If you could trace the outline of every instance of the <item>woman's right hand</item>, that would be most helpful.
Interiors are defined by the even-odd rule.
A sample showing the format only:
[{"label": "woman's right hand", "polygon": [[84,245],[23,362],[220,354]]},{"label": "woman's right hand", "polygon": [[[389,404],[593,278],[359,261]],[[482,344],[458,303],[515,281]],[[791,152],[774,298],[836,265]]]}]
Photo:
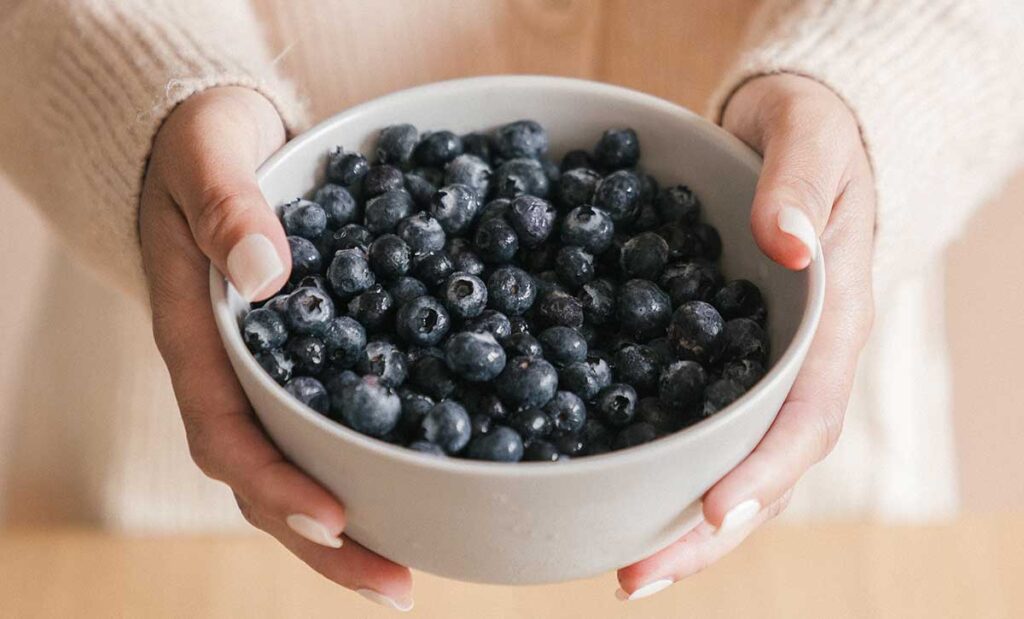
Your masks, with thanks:
[{"label": "woman's right hand", "polygon": [[246,521],[274,536],[295,555],[328,578],[380,604],[404,611],[412,607],[410,571],[344,538],[345,511],[338,499],[287,461],[264,434],[231,367],[214,322],[208,286],[209,263],[226,273],[240,293],[251,301],[265,300],[284,285],[290,270],[290,252],[283,229],[260,193],[254,173],[259,164],[284,143],[285,131],[276,110],[266,98],[251,89],[220,86],[189,97],[170,114],[156,136],[143,187],[139,218],[141,246],[150,293],[155,340],[169,370],[193,459],[205,474],[230,486]]}]

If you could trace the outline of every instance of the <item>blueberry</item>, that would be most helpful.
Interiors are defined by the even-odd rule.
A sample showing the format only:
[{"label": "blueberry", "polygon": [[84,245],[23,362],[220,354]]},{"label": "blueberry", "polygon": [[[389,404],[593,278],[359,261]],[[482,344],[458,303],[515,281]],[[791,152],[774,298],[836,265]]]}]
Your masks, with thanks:
[{"label": "blueberry", "polygon": [[678,361],[668,366],[663,372],[659,380],[659,399],[663,405],[674,411],[685,411],[699,402],[707,381],[707,376],[703,368],[699,363],[692,361]]},{"label": "blueberry", "polygon": [[631,222],[637,214],[640,194],[640,182],[636,174],[627,170],[620,170],[603,178],[595,190],[594,199],[595,205],[607,211],[614,223]]},{"label": "blueberry", "polygon": [[466,380],[477,382],[490,381],[499,375],[506,366],[506,355],[504,350],[494,337],[489,333],[463,331],[455,334],[449,339],[445,347],[445,359],[448,366],[456,375]]},{"label": "blueberry", "polygon": [[324,329],[321,335],[326,348],[327,358],[330,363],[341,368],[349,368],[355,365],[366,345],[367,338],[364,327],[357,321],[352,318],[344,316],[339,316],[330,321]]},{"label": "blueberry", "polygon": [[453,238],[446,246],[446,250],[452,260],[454,270],[457,272],[463,272],[471,275],[480,276],[486,268],[485,264],[477,254],[472,250],[471,245],[467,239],[463,238]]},{"label": "blueberry", "polygon": [[570,364],[559,370],[559,380],[562,388],[572,392],[585,401],[593,401],[601,390],[611,384],[611,369],[605,360],[595,356],[588,356],[587,360]]},{"label": "blueberry", "polygon": [[383,341],[370,341],[360,354],[357,361],[356,369],[362,376],[373,375],[378,376],[380,384],[389,387],[397,387],[404,383],[408,372],[405,354],[394,345]]},{"label": "blueberry", "polygon": [[495,132],[494,141],[498,155],[504,159],[525,158],[538,159],[547,152],[549,145],[548,135],[540,124],[531,120],[520,120],[502,126]]},{"label": "blueberry", "polygon": [[766,310],[761,293],[757,286],[748,280],[738,279],[727,283],[715,294],[712,303],[726,320],[737,318],[749,318],[763,325],[766,315]]},{"label": "blueberry", "polygon": [[535,408],[524,408],[513,413],[510,417],[509,422],[512,428],[516,430],[524,440],[528,442],[546,437],[550,435],[552,428],[552,424],[546,413],[539,409]]},{"label": "blueberry", "polygon": [[537,292],[534,280],[528,273],[517,267],[509,266],[496,269],[487,280],[488,302],[491,307],[509,315],[518,315],[523,313],[531,307],[535,301]]},{"label": "blueberry", "polygon": [[745,389],[749,389],[759,381],[766,373],[765,367],[759,362],[749,359],[742,359],[728,362],[723,365],[721,375],[722,378],[732,380],[740,385]]},{"label": "blueberry", "polygon": [[701,301],[690,301],[678,307],[672,316],[667,335],[677,356],[683,359],[688,359],[706,363],[717,358],[725,344],[723,316],[711,305]]},{"label": "blueberry", "polygon": [[645,422],[637,422],[621,430],[616,436],[612,444],[612,449],[617,450],[633,447],[652,441],[657,438],[657,432],[655,428],[652,424]]},{"label": "blueberry", "polygon": [[547,158],[544,158],[539,161],[548,180],[549,187],[557,185],[561,177],[560,167],[551,160]]},{"label": "blueberry", "polygon": [[314,378],[306,376],[298,376],[285,383],[284,389],[296,399],[310,408],[321,414],[325,415],[329,412],[330,406],[330,397],[325,387],[319,381]]},{"label": "blueberry", "polygon": [[439,349],[436,354],[424,355],[409,364],[409,381],[417,388],[430,396],[439,400],[452,396],[456,389],[456,383],[446,363],[442,353]]},{"label": "blueberry", "polygon": [[478,414],[480,413],[470,415],[471,433],[472,437],[476,437],[488,434],[494,426],[494,419],[490,416],[486,414]]},{"label": "blueberry", "polygon": [[668,295],[655,284],[647,280],[633,279],[628,281],[620,287],[617,299],[617,314],[622,330],[640,340],[648,340],[663,335],[672,317],[671,301]]},{"label": "blueberry", "polygon": [[460,137],[449,131],[438,131],[424,134],[422,138],[413,151],[413,160],[421,166],[441,167],[459,155],[463,153],[463,145]]},{"label": "blueberry", "polygon": [[349,187],[355,184],[366,174],[370,167],[365,157],[358,153],[347,153],[338,147],[331,150],[328,154],[326,177],[329,182]]},{"label": "blueberry", "polygon": [[471,437],[471,424],[468,414],[460,403],[450,400],[444,400],[435,405],[424,417],[421,424],[422,434],[424,439],[439,446],[449,455],[457,453],[466,447]]},{"label": "blueberry", "polygon": [[487,289],[484,283],[480,278],[470,274],[457,272],[448,278],[444,293],[443,301],[450,314],[459,318],[472,318],[480,315],[486,307],[488,296]]},{"label": "blueberry", "polygon": [[565,457],[576,457],[584,454],[586,446],[581,433],[569,434],[557,437],[554,444],[560,453]]},{"label": "blueberry", "polygon": [[[647,204],[654,207],[653,203],[660,194],[660,187],[658,182],[652,175],[643,173],[636,171],[640,182],[640,200],[642,204]],[[657,213],[657,209],[653,208],[654,212]],[[657,219],[660,221],[660,214]]]},{"label": "blueberry", "polygon": [[397,165],[408,165],[419,138],[417,129],[413,125],[407,124],[398,124],[386,127],[380,131],[377,142],[376,151],[378,162]]},{"label": "blueberry", "polygon": [[374,234],[378,234],[394,231],[399,222],[412,214],[415,206],[410,194],[403,189],[391,189],[371,199],[365,205],[364,222],[367,229]]},{"label": "blueberry", "polygon": [[481,259],[489,264],[506,264],[512,260],[519,248],[518,237],[511,224],[501,218],[493,218],[479,223],[474,238],[474,245]]},{"label": "blueberry", "polygon": [[495,388],[498,395],[502,400],[514,408],[538,408],[544,406],[554,395],[558,386],[558,375],[554,367],[543,359],[523,356],[511,359],[495,382]]},{"label": "blueberry", "polygon": [[562,173],[578,168],[594,168],[594,162],[587,151],[579,149],[575,149],[567,152],[563,157],[560,166]]},{"label": "blueberry", "polygon": [[658,228],[655,232],[663,238],[668,245],[670,260],[687,260],[700,258],[704,255],[700,239],[692,227],[680,222],[666,224]]},{"label": "blueberry", "polygon": [[446,456],[446,454],[441,447],[425,440],[417,440],[408,444],[409,449],[431,456],[440,457]]},{"label": "blueberry", "polygon": [[473,155],[488,163],[492,162],[494,151],[493,141],[490,135],[479,133],[469,133],[461,136],[464,153]]},{"label": "blueberry", "polygon": [[467,451],[468,458],[500,462],[519,462],[523,456],[524,448],[522,440],[518,433],[512,429],[504,426],[494,426],[490,433],[473,439],[469,445]]},{"label": "blueberry", "polygon": [[664,366],[663,361],[656,351],[647,346],[640,344],[629,344],[619,349],[615,354],[615,372],[618,379],[633,386],[640,395],[645,395],[657,393],[659,379]]},{"label": "blueberry", "polygon": [[690,225],[696,223],[699,219],[701,208],[700,202],[696,196],[686,185],[676,185],[662,190],[659,194],[655,203],[663,221],[668,223],[679,222]]},{"label": "blueberry", "polygon": [[693,300],[710,301],[718,285],[717,275],[713,269],[696,262],[687,262],[667,267],[659,280],[661,287],[667,291],[674,307]]},{"label": "blueberry", "polygon": [[298,288],[290,294],[286,303],[285,321],[291,332],[297,334],[317,334],[321,333],[335,314],[334,304],[329,295],[314,287]]},{"label": "blueberry", "polygon": [[566,215],[561,224],[561,241],[568,245],[579,245],[593,254],[603,253],[612,244],[614,232],[614,224],[608,214],[601,209],[586,205],[574,208]]},{"label": "blueberry", "polygon": [[464,330],[480,333],[486,332],[491,334],[496,340],[501,341],[511,335],[511,324],[509,318],[504,314],[498,311],[491,309],[487,309],[477,317],[467,321],[464,325]]},{"label": "blueberry", "polygon": [[707,260],[713,261],[718,260],[722,252],[722,243],[721,238],[716,228],[708,224],[700,222],[693,225],[692,229],[694,234],[698,239],[702,257]]},{"label": "blueberry", "polygon": [[288,293],[284,293],[282,292],[267,300],[263,303],[262,307],[275,312],[283,318],[286,311],[286,305]]},{"label": "blueberry", "polygon": [[341,229],[334,231],[331,235],[330,242],[332,253],[335,252],[350,249],[358,249],[364,252],[368,251],[369,247],[372,242],[374,237],[371,232],[361,225],[352,223],[345,225]]},{"label": "blueberry", "polygon": [[556,367],[562,367],[574,363],[586,360],[588,352],[588,346],[582,335],[572,328],[565,326],[556,326],[545,329],[538,337],[545,353],[545,357]]},{"label": "blueberry", "polygon": [[510,327],[510,335],[521,334],[530,334],[532,328],[529,321],[523,316],[514,316],[509,317]]},{"label": "blueberry", "polygon": [[555,462],[564,458],[552,443],[542,440],[533,440],[525,447],[523,461],[550,462]]},{"label": "blueberry", "polygon": [[655,207],[652,203],[642,201],[638,209],[636,218],[631,223],[631,229],[636,232],[649,232],[658,229],[663,223]]},{"label": "blueberry", "polygon": [[521,195],[531,195],[543,198],[548,196],[550,189],[550,181],[541,163],[533,159],[521,158],[515,158],[504,162],[497,169],[494,174],[491,185],[497,197],[511,199]]},{"label": "blueberry", "polygon": [[638,137],[632,128],[623,129],[609,129],[604,132],[594,148],[594,155],[597,162],[603,169],[614,170],[635,166],[640,157],[640,149]]},{"label": "blueberry", "polygon": [[679,415],[675,414],[656,397],[648,397],[640,399],[636,406],[635,419],[652,425],[659,436],[675,431],[678,427],[679,423]]},{"label": "blueberry", "polygon": [[650,232],[644,232],[633,237],[625,243],[621,250],[620,259],[621,270],[625,278],[636,278],[656,281],[661,275],[668,261],[669,250],[666,241],[656,233]]},{"label": "blueberry", "polygon": [[508,356],[529,356],[540,357],[544,355],[544,351],[540,342],[530,334],[526,333],[514,333],[505,339],[502,343],[506,351]]},{"label": "blueberry", "polygon": [[331,413],[334,418],[342,420],[351,428],[361,433],[375,437],[381,437],[392,431],[397,424],[401,415],[401,400],[394,391],[386,386],[375,375],[367,375],[357,381],[345,382],[340,389],[331,391]]},{"label": "blueberry", "polygon": [[411,258],[411,251],[407,244],[398,236],[394,234],[383,234],[372,242],[368,253],[369,263],[376,276],[385,280],[390,280],[406,274],[410,270]]},{"label": "blueberry", "polygon": [[286,346],[287,351],[295,363],[294,372],[298,374],[316,375],[323,370],[327,360],[327,351],[323,340],[317,337],[307,335],[290,338]]},{"label": "blueberry", "polygon": [[578,246],[566,245],[557,253],[555,270],[560,281],[570,290],[574,291],[594,278],[595,273],[594,262],[594,257],[583,248]]},{"label": "blueberry", "polygon": [[602,178],[596,171],[583,167],[570,170],[561,175],[557,188],[557,194],[560,204],[567,208],[573,208],[592,203],[595,191]]},{"label": "blueberry", "polygon": [[477,226],[482,225],[483,223],[492,219],[503,219],[507,221],[507,215],[511,200],[504,198],[497,198],[485,204],[478,214],[477,221]]},{"label": "blueberry", "polygon": [[423,256],[415,262],[414,269],[416,276],[430,288],[435,288],[445,282],[455,269],[454,264],[450,256],[445,251],[441,250]]},{"label": "blueberry", "polygon": [[281,221],[287,235],[300,237],[311,240],[319,237],[327,227],[327,216],[323,208],[315,202],[302,199],[298,199],[283,205],[281,213]]},{"label": "blueberry", "polygon": [[430,296],[421,296],[402,305],[398,310],[395,322],[398,335],[407,342],[420,346],[433,346],[439,343],[448,332],[450,325],[450,318],[448,312],[438,300]]},{"label": "blueberry", "polygon": [[616,383],[604,388],[599,392],[596,402],[596,414],[608,424],[614,427],[623,427],[627,425],[633,420],[637,399],[637,393],[631,386],[621,383]]},{"label": "blueberry", "polygon": [[585,320],[594,325],[603,325],[613,318],[616,305],[616,288],[609,280],[599,278],[583,285],[577,295],[582,307]]},{"label": "blueberry", "polygon": [[320,379],[327,389],[329,394],[334,394],[344,389],[348,386],[358,383],[363,379],[353,371],[332,366],[328,366],[320,375]]},{"label": "blueberry", "polygon": [[422,281],[410,276],[403,276],[390,283],[387,289],[394,301],[396,307],[400,307],[418,297],[423,296],[428,294],[428,288]]},{"label": "blueberry", "polygon": [[[474,415],[485,415],[497,421],[505,420],[509,415],[508,409],[494,393],[490,385],[486,385],[474,390],[463,390],[460,394],[460,399],[469,412]],[[474,385],[471,383],[464,383],[464,385]]]},{"label": "blueberry", "polygon": [[521,245],[517,258],[521,267],[533,273],[538,273],[553,269],[558,249],[560,249],[560,244],[552,237],[546,242],[541,243],[535,246],[527,247]]},{"label": "blueberry", "polygon": [[264,307],[248,311],[242,321],[242,337],[248,349],[254,353],[264,351],[283,346],[288,336],[287,328],[281,315],[275,311]]},{"label": "blueberry", "polygon": [[378,283],[367,290],[353,298],[347,305],[348,315],[360,322],[365,328],[372,332],[385,332],[391,330],[396,307],[394,300],[390,293]]},{"label": "blueberry", "polygon": [[460,234],[470,226],[480,207],[480,200],[475,190],[467,185],[459,184],[451,184],[443,187],[434,195],[430,209],[431,215],[438,220],[445,233],[449,235]]},{"label": "blueberry", "polygon": [[330,285],[324,276],[319,274],[311,274],[303,277],[295,283],[295,288],[308,287],[315,287],[328,294],[330,294]]},{"label": "blueberry", "polygon": [[709,384],[705,390],[702,412],[702,417],[707,417],[721,410],[738,399],[744,394],[745,390],[743,386],[729,379],[721,379]]},{"label": "blueberry", "polygon": [[546,270],[534,276],[534,282],[537,289],[537,293],[538,297],[542,297],[552,292],[557,291],[563,293],[567,292],[566,288],[562,284],[557,273],[553,270]]},{"label": "blueberry", "polygon": [[434,194],[437,190],[437,185],[435,185],[421,175],[414,172],[409,172],[404,175],[404,188],[410,194],[416,207],[420,209],[425,209],[429,207]]},{"label": "blueberry", "polygon": [[322,259],[320,253],[312,242],[299,236],[288,236],[287,238],[292,259],[292,270],[288,281],[294,283],[309,275],[319,273],[322,268]]},{"label": "blueberry", "polygon": [[335,294],[342,299],[348,299],[366,290],[375,283],[375,276],[369,265],[365,253],[358,249],[346,249],[337,251],[327,271],[327,277]]},{"label": "blueberry", "polygon": [[553,432],[559,436],[577,433],[582,430],[587,418],[587,411],[586,406],[580,397],[569,391],[558,391],[552,399],[545,405],[544,410],[552,424]]},{"label": "blueberry", "polygon": [[579,300],[567,293],[557,289],[539,297],[536,309],[536,319],[541,326],[564,326],[578,328],[583,325],[583,307]]},{"label": "blueberry", "polygon": [[538,245],[547,239],[553,230],[557,214],[553,206],[547,201],[538,197],[527,195],[521,195],[511,201],[507,215],[510,222],[517,233],[520,241],[523,245],[530,247]]},{"label": "blueberry", "polygon": [[444,182],[446,185],[459,184],[469,186],[477,192],[478,196],[482,198],[488,195],[490,187],[492,172],[490,165],[475,155],[467,154],[462,154],[450,161],[446,166]]},{"label": "blueberry", "polygon": [[582,438],[584,445],[584,453],[587,455],[598,455],[610,451],[612,447],[612,434],[604,423],[596,419],[588,419],[585,425],[582,434]]},{"label": "blueberry", "polygon": [[758,323],[750,319],[744,318],[737,318],[726,322],[724,328],[724,349],[722,353],[722,358],[729,361],[744,359],[750,359],[763,364],[767,362],[769,351],[769,343],[768,336]]},{"label": "blueberry", "polygon": [[397,234],[409,247],[413,255],[419,257],[441,250],[445,247],[446,236],[441,224],[429,213],[421,211],[400,221],[397,227]]},{"label": "blueberry", "polygon": [[255,355],[256,360],[259,364],[270,376],[273,380],[282,385],[291,379],[294,369],[294,361],[289,353],[279,348],[275,348],[269,350],[260,352]]}]

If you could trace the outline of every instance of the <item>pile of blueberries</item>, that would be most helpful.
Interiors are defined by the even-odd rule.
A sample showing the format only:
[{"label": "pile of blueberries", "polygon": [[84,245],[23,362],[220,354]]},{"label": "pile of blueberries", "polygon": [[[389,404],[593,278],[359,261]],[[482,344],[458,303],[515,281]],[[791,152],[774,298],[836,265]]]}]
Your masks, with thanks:
[{"label": "pile of blueberries", "polygon": [[380,131],[373,160],[337,147],[327,154],[326,182],[309,200],[297,199],[280,209],[294,267],[285,290],[243,316],[243,340],[267,373],[303,404],[358,432],[429,454],[497,461],[557,461],[636,446],[695,423],[733,402],[763,376],[769,353],[765,306],[759,289],[747,280],[724,281],[716,264],[723,248],[716,228],[700,221],[701,201],[684,185],[661,188],[655,179],[639,170],[640,145],[633,129],[605,130],[592,151],[571,150],[557,166],[547,156],[550,141],[544,127],[525,119],[487,133],[420,132],[410,124],[392,125]]}]

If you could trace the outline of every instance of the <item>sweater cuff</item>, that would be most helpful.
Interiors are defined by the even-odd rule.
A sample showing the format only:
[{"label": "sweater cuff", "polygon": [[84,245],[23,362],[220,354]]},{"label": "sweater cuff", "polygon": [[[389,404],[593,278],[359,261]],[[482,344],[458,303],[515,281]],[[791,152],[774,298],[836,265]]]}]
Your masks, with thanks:
[{"label": "sweater cuff", "polygon": [[277,76],[257,21],[246,1],[121,2],[112,0],[85,2],[69,10],[71,27],[63,27],[53,44],[53,56],[42,79],[43,131],[75,149],[72,163],[76,163],[90,203],[81,206],[92,215],[80,230],[72,232],[102,270],[133,292],[145,292],[137,229],[139,200],[145,169],[155,134],[172,109],[190,96],[213,86],[241,86],[257,90],[276,107],[290,135],[303,127],[305,110],[290,84]]},{"label": "sweater cuff", "polygon": [[[858,121],[874,176],[877,199],[874,269],[876,285],[925,266],[958,233],[971,213],[1012,169],[1021,141],[1021,113],[1013,108],[1022,91],[1016,64],[1012,29],[999,23],[1004,16],[988,2],[964,3],[953,0],[883,0],[867,3],[854,0],[833,0],[829,2],[769,0],[751,24],[748,46],[711,99],[709,114],[719,124],[730,96],[748,80],[764,75],[789,72],[814,79],[833,90],[848,105]],[[993,118],[1006,119],[1006,123],[992,122]]]}]

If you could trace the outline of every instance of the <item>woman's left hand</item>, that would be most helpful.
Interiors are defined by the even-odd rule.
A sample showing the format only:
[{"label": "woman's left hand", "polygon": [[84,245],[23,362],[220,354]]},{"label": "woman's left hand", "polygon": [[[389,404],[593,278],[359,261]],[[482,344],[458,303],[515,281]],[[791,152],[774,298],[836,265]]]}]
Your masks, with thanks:
[{"label": "woman's left hand", "polygon": [[813,344],[789,395],[769,431],[752,453],[704,495],[702,522],[669,547],[618,572],[619,598],[632,600],[648,596],[707,567],[739,545],[752,531],[784,510],[795,485],[805,472],[832,450],[839,437],[859,355],[872,324],[873,306],[871,275],[875,201],[872,173],[854,115],[841,99],[828,88],[810,78],[782,74],[753,78],[734,93],[723,114],[723,126],[765,157],[752,208],[751,223],[755,239],[768,257],[794,271],[808,267],[820,245],[826,264],[825,306]]}]

